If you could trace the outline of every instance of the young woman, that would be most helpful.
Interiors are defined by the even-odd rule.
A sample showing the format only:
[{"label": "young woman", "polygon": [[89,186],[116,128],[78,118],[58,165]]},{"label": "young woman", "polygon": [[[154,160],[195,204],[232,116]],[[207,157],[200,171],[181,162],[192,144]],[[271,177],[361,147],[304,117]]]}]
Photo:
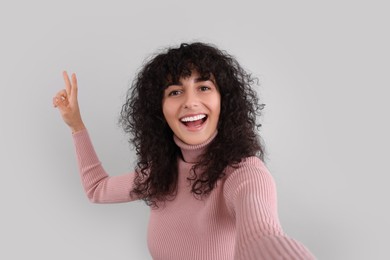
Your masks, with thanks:
[{"label": "young woman", "polygon": [[148,232],[148,246],[153,259],[173,260],[214,259],[314,259],[313,255],[300,243],[285,235],[278,220],[275,183],[263,162],[264,151],[257,132],[256,118],[263,107],[251,87],[256,80],[245,72],[233,57],[211,45],[200,43],[192,43],[169,49],[155,56],[143,66],[129,90],[126,101],[122,108],[120,122],[126,132],[130,134],[130,142],[135,146],[138,159],[135,171],[122,176],[109,176],[103,168],[96,154],[80,114],[77,98],[78,85],[75,74],[69,79],[67,72],[63,73],[66,89],[60,90],[53,99],[54,106],[58,107],[63,119],[72,130],[82,182],[89,199],[96,203],[128,202],[140,199],[144,200],[151,210]]}]

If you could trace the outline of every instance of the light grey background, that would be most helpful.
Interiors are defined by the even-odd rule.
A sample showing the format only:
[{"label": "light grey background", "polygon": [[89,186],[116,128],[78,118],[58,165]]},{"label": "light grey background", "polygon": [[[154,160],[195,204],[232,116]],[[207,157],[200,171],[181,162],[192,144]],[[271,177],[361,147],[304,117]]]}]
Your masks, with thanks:
[{"label": "light grey background", "polygon": [[83,192],[78,175],[71,133],[52,104],[52,98],[63,86],[61,71],[77,72],[79,80],[79,99],[83,117],[103,165],[110,174],[115,175],[131,171],[135,155],[127,145],[126,137],[116,123],[127,87],[145,58],[162,47],[197,40],[213,43],[232,54],[261,81],[260,96],[266,105],[262,119],[262,134],[268,151],[267,164],[277,183],[280,219],[286,233],[302,242],[320,259],[390,259],[388,248],[389,220],[389,112],[390,64],[389,9],[386,1],[245,1],[69,1],[2,1],[0,5],[0,53],[1,119],[0,138],[1,172],[0,259],[150,259],[146,244],[148,209],[141,201],[128,204],[100,205],[90,204]]}]

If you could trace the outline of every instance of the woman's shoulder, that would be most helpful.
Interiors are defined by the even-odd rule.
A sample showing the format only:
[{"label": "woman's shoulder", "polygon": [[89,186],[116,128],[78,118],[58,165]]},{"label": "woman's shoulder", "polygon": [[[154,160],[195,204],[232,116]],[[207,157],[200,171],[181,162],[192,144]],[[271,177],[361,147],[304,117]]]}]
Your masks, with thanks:
[{"label": "woman's shoulder", "polygon": [[231,187],[236,187],[246,182],[260,182],[273,183],[274,181],[272,176],[264,162],[259,158],[255,156],[250,156],[252,157],[247,157],[243,159],[238,163],[234,165],[227,167],[225,172],[224,183],[226,188]]},{"label": "woman's shoulder", "polygon": [[261,159],[257,157],[248,157],[240,161],[237,165],[229,166],[225,175],[222,187],[223,193],[227,207],[232,214],[236,205],[247,199],[251,201],[263,201],[269,199],[273,200],[276,190],[274,179]]},{"label": "woman's shoulder", "polygon": [[230,165],[225,169],[226,177],[230,178],[232,174],[233,175],[244,172],[252,173],[253,172],[257,173],[260,172],[264,172],[269,173],[269,172],[264,162],[258,157],[254,156],[250,156],[250,157],[243,158],[239,163],[232,165]]}]

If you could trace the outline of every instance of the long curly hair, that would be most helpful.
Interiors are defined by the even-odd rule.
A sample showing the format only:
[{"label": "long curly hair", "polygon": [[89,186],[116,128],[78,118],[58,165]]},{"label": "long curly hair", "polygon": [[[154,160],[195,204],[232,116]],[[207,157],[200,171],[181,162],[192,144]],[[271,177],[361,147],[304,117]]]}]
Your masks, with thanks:
[{"label": "long curly hair", "polygon": [[191,174],[188,179],[192,184],[192,192],[195,197],[202,197],[209,194],[216,185],[217,181],[226,175],[225,170],[227,166],[235,167],[244,157],[257,156],[262,160],[264,159],[264,148],[261,143],[261,139],[257,132],[261,124],[257,124],[257,118],[264,106],[259,100],[252,86],[258,83],[257,79],[243,69],[234,57],[212,45],[198,42],[188,44],[184,43],[177,48],[169,48],[151,57],[141,68],[127,93],[126,101],[121,110],[119,121],[125,132],[130,134],[129,142],[134,145],[137,157],[136,175],[133,188],[131,193],[141,198],[150,206],[157,206],[157,202],[175,198],[178,176],[177,159],[181,154],[180,148],[174,143],[173,133],[165,119],[162,110],[163,93],[166,87],[173,82],[179,82],[179,79],[191,76],[192,71],[196,70],[205,79],[214,76],[221,98],[221,109],[217,129],[218,133],[214,140],[207,147],[199,162],[192,167]]}]

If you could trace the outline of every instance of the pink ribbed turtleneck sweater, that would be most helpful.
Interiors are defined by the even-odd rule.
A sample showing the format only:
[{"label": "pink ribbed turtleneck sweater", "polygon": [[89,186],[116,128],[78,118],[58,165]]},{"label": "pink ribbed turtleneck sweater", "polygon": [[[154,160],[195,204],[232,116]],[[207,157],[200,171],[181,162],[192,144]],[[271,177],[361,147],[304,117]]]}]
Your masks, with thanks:
[{"label": "pink ribbed turtleneck sweater", "polygon": [[[314,259],[313,255],[300,243],[286,236],[283,232],[278,219],[275,184],[271,175],[261,160],[255,157],[248,157],[240,163],[238,168],[227,168],[226,176],[218,181],[216,186],[208,197],[202,200],[195,199],[191,192],[191,186],[187,179],[191,168],[198,157],[215,136],[201,145],[186,145],[177,138],[173,138],[182,151],[182,158],[178,158],[178,187],[177,194],[174,200],[166,202],[157,209],[151,208],[148,230],[148,247],[154,260],[192,260],[211,259],[220,260],[299,259]],[[96,154],[86,129],[73,134],[74,141],[82,183],[89,199],[96,203],[107,203],[130,202],[139,198],[129,196],[133,183],[134,173],[118,176],[108,176]]]}]

